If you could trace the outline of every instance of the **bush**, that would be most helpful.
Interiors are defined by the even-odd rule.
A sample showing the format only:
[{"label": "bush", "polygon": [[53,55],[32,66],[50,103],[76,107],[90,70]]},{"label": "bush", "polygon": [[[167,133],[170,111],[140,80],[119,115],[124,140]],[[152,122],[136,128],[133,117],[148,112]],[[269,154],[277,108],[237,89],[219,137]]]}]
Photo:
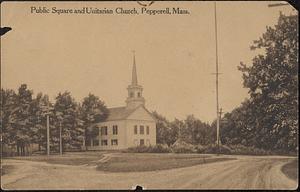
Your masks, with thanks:
[{"label": "bush", "polygon": [[[243,155],[265,155],[276,154],[273,152],[258,148],[245,146],[241,144],[237,144],[239,145],[220,145],[219,152],[221,154]],[[218,148],[216,144],[211,144],[213,145],[203,146],[199,145],[196,147],[197,153],[210,153],[214,154],[218,153]]]},{"label": "bush", "polygon": [[172,152],[177,153],[195,153],[197,152],[194,146],[175,146],[173,147],[172,148]]},{"label": "bush", "polygon": [[235,145],[230,145],[230,146],[232,153],[232,154],[241,155],[267,155],[274,154],[274,152],[268,151],[266,150],[253,147],[250,147],[239,144]]},{"label": "bush", "polygon": [[169,153],[173,151],[166,145],[158,144],[154,146],[152,146],[151,152],[154,153]]},{"label": "bush", "polygon": [[136,147],[131,147],[126,150],[126,152],[143,153],[144,153],[148,151],[148,147],[144,146],[138,146]]},{"label": "bush", "polygon": [[[239,145],[220,145],[219,152],[221,154],[243,155],[266,155],[275,154],[277,153],[258,148],[245,146],[241,144],[237,144]],[[214,154],[218,153],[218,148],[216,144],[210,144],[212,145],[202,146],[200,145],[196,146],[196,149],[197,153],[209,153]]]},{"label": "bush", "polygon": [[197,152],[196,149],[196,147],[194,145],[187,143],[182,140],[179,139],[171,146],[172,152],[177,153],[193,153]]},{"label": "bush", "polygon": [[205,151],[207,147],[208,146],[198,145],[195,147],[196,153],[205,153]]},{"label": "bush", "polygon": [[172,152],[170,148],[166,145],[158,144],[154,146],[143,146],[131,147],[126,150],[125,151],[125,152],[142,153],[168,153]]},{"label": "bush", "polygon": [[225,145],[219,145],[219,149],[218,146],[216,144],[213,144],[206,146],[198,149],[197,152],[200,153],[210,153],[214,154],[218,153],[223,154],[231,154],[231,148]]},{"label": "bush", "polygon": [[[128,149],[123,152],[142,153],[172,153],[170,152],[177,153],[196,153],[213,154],[217,154],[218,152],[218,148],[216,144],[206,145],[208,146],[197,145],[197,146],[180,141],[181,142],[175,142],[170,148],[166,145],[159,144],[152,146],[140,146],[128,148]],[[244,145],[239,144],[237,145],[220,145],[219,152],[221,154],[243,155],[263,155],[280,154],[278,153],[273,151],[269,151],[253,147],[244,146]]]}]

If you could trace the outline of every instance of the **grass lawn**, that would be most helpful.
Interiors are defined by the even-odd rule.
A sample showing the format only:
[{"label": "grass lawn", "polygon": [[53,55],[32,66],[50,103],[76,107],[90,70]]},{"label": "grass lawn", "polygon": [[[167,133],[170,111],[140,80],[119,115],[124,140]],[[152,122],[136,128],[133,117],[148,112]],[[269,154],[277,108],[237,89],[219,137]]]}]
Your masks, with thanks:
[{"label": "grass lawn", "polygon": [[296,182],[298,179],[298,159],[296,159],[289,163],[284,165],[282,168],[282,172],[288,177],[291,179],[295,180]]},{"label": "grass lawn", "polygon": [[100,171],[117,172],[125,172],[146,171],[150,171],[163,170],[177,168],[187,167],[200,164],[209,163],[220,161],[231,160],[236,158],[218,157],[214,155],[196,154],[186,154],[164,153],[166,154],[158,153],[116,153],[110,158],[105,162],[97,162],[104,156],[102,155],[108,152],[94,151],[88,152],[71,152],[63,154],[63,156],[57,155],[50,155],[49,157],[45,155],[38,155],[18,157],[13,157],[9,159],[16,159],[32,161],[45,162],[53,164],[74,165],[96,165],[96,169]]},{"label": "grass lawn", "polygon": [[77,165],[92,164],[96,165],[96,161],[97,161],[103,157],[103,152],[76,152],[74,153],[67,153],[62,155],[64,156],[56,155],[50,155],[49,157],[45,155],[38,155],[30,156],[16,157],[10,158],[12,159],[16,159],[34,161],[45,162],[54,164],[73,165]]},{"label": "grass lawn", "polygon": [[205,155],[181,154],[149,154],[145,153],[141,154],[137,153],[128,153],[124,154],[121,154],[117,156],[113,157],[108,161],[104,163],[99,163],[96,169],[100,171],[117,172],[127,172],[146,171],[150,171],[163,170],[177,168],[187,167],[206,163],[210,163],[220,161],[230,160],[234,160],[235,158],[216,157],[216,156]]}]

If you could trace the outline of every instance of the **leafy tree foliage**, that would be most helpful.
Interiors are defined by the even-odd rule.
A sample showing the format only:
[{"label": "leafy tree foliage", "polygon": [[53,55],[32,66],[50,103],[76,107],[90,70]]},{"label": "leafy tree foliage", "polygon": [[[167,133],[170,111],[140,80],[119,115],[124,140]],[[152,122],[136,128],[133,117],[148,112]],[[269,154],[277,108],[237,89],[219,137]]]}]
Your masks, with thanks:
[{"label": "leafy tree foliage", "polygon": [[109,112],[103,101],[102,101],[96,96],[92,94],[89,94],[88,96],[84,98],[81,107],[80,105],[80,109],[81,119],[82,119],[84,123],[83,124],[84,130],[85,140],[88,141],[96,135],[97,131],[97,127],[93,126],[96,122],[97,123],[104,121],[108,116]]},{"label": "leafy tree foliage", "polygon": [[[48,95],[43,95],[42,93],[38,93],[36,97],[33,101],[32,104],[32,109],[31,109],[33,128],[32,126],[33,131],[33,135],[32,136],[33,142],[39,144],[39,148],[42,146],[45,150],[46,148],[46,121],[46,114],[48,114],[52,120],[54,117],[53,111],[50,109],[53,108],[52,104],[50,103]],[[53,130],[53,126],[51,123],[50,125]]]},{"label": "leafy tree foliage", "polygon": [[[15,101],[12,103],[14,103],[11,109],[13,109],[9,112],[9,120],[7,128],[9,128],[9,139],[12,139],[12,144],[17,146],[17,148],[18,154],[25,155],[25,149],[32,141],[32,133],[33,135],[32,125],[33,125],[31,120],[32,118],[31,113],[32,95],[32,91],[27,89],[27,85],[26,84],[22,84],[18,90],[18,94],[15,95],[15,97],[12,97],[10,101]],[[10,96],[14,96],[11,92],[10,91]]]},{"label": "leafy tree foliage", "polygon": [[2,131],[2,140],[4,144],[12,145],[16,144],[15,141],[14,127],[12,125],[14,121],[14,120],[11,115],[14,111],[16,104],[17,95],[16,94],[13,90],[7,89],[8,90],[1,89],[1,105],[0,107],[1,111],[1,115],[0,124]]},{"label": "leafy tree foliage", "polygon": [[156,135],[157,133],[157,143],[171,145],[175,143],[178,139],[184,142],[191,144],[198,145],[196,144],[206,145],[212,143],[212,139],[214,131],[209,124],[205,123],[191,115],[187,116],[186,120],[180,120],[176,119],[170,122],[164,117],[156,112],[151,113],[155,118],[157,123],[156,124],[157,130]]},{"label": "leafy tree foliage", "polygon": [[171,130],[170,123],[166,118],[156,112],[151,113],[156,120],[156,125],[157,143],[165,144],[169,145],[173,143],[174,141],[175,143],[174,138],[172,138],[170,134]]},{"label": "leafy tree foliage", "polygon": [[[62,129],[62,133],[63,149],[70,149],[74,148],[79,149],[82,145],[86,136],[86,128],[93,124],[103,121],[108,117],[108,110],[105,105],[97,96],[90,94],[84,99],[82,104],[76,103],[69,92],[59,93],[57,96],[54,104],[51,103],[48,96],[42,93],[38,93],[34,99],[33,96],[33,92],[27,88],[27,84],[22,84],[19,88],[16,94],[14,90],[6,89],[7,90],[1,89],[1,119],[0,123],[1,127],[1,145],[4,144],[12,148],[16,148],[19,155],[23,155],[28,154],[28,146],[31,144],[38,144],[40,149],[46,149],[47,133],[46,125],[47,119],[46,117],[49,116],[50,122],[50,144],[51,150],[58,151],[59,147],[60,126]],[[89,135],[93,135],[92,131]]]},{"label": "leafy tree foliage", "polygon": [[188,115],[185,121],[185,125],[181,132],[181,136],[183,137],[185,142],[193,144],[197,144],[206,145],[210,143],[211,143],[211,139],[213,131],[212,130],[209,124],[205,123],[204,123],[200,120],[195,118],[193,115]]},{"label": "leafy tree foliage", "polygon": [[265,149],[291,151],[296,150],[298,141],[298,47],[298,16],[286,16],[281,14],[275,27],[267,27],[266,31],[259,40],[255,41],[251,48],[264,51],[264,54],[260,54],[253,59],[252,67],[241,63],[239,70],[243,72],[244,86],[249,89],[250,99],[245,102],[231,113],[224,116],[225,123],[222,128],[222,138],[225,143],[241,143],[245,145],[250,145]]},{"label": "leafy tree foliage", "polygon": [[83,124],[82,120],[80,118],[78,105],[72,97],[70,93],[69,92],[65,92],[63,93],[59,93],[57,97],[56,96],[56,101],[54,105],[54,110],[56,115],[54,120],[52,123],[56,125],[54,129],[52,131],[51,129],[52,138],[52,142],[57,144],[58,147],[59,141],[59,127],[62,126],[62,133],[63,149],[70,148],[79,148],[82,146],[83,142],[84,133]]},{"label": "leafy tree foliage", "polygon": [[[256,140],[259,136],[255,134],[256,121],[257,123],[256,117],[257,115],[254,114],[250,115],[251,113],[251,108],[249,100],[245,100],[241,105],[241,106],[235,109],[231,112],[225,114],[221,121],[220,136],[221,134],[221,143],[224,144],[237,145],[241,144],[245,146],[252,146],[256,145]],[[216,124],[214,121],[213,125],[213,129],[216,129]]]}]

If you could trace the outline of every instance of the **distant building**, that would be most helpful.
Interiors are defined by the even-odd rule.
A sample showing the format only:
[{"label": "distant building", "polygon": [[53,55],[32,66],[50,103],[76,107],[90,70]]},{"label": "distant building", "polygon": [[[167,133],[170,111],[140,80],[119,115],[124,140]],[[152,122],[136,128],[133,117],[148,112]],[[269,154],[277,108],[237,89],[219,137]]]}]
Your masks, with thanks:
[{"label": "distant building", "polygon": [[98,123],[97,126],[99,129],[99,133],[95,138],[88,142],[90,145],[86,147],[89,150],[97,150],[124,149],[135,146],[142,145],[156,145],[156,124],[155,120],[149,111],[145,108],[145,100],[142,95],[143,87],[138,84],[136,66],[135,60],[135,56],[133,56],[132,82],[127,88],[128,92],[128,96],[126,100],[126,106],[123,107],[109,108],[109,116],[105,122]]}]

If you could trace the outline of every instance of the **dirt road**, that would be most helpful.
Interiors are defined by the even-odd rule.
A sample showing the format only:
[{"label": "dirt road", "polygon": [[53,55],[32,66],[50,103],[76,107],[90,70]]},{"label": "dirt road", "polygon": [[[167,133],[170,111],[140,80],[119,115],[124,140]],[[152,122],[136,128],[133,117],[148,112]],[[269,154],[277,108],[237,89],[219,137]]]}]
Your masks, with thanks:
[{"label": "dirt road", "polygon": [[36,162],[20,160],[10,160],[8,159],[2,160],[2,165],[14,165],[15,169],[10,173],[1,177],[2,188],[7,189],[131,189],[138,184],[147,189],[296,189],[298,184],[297,182],[287,178],[280,170],[283,165],[293,160],[295,158],[287,157],[277,157],[271,156],[267,157],[241,156],[233,156],[238,159],[194,166],[190,167],[167,170],[147,172],[113,173],[107,173],[95,170],[95,167],[83,166],[55,165],[42,162]]}]

